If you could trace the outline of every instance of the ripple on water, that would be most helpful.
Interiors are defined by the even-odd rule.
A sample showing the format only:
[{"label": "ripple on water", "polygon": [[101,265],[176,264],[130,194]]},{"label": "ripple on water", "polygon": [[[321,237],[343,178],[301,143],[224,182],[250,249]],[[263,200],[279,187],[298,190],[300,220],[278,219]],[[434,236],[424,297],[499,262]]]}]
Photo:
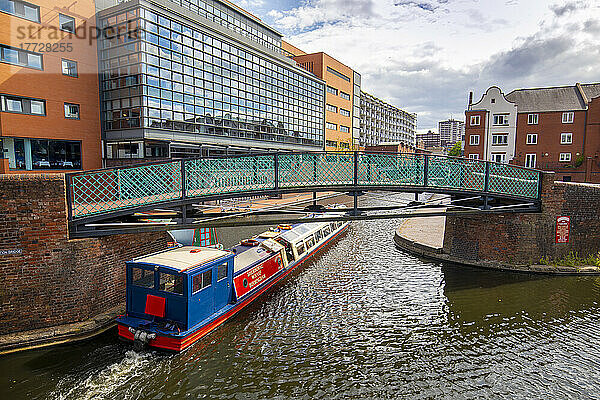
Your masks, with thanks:
[{"label": "ripple on water", "polygon": [[[16,382],[22,376],[24,384],[11,384],[12,393],[29,393],[31,398],[78,399],[106,398],[115,399],[216,398],[252,399],[267,398],[501,398],[599,398],[600,342],[599,309],[600,279],[592,278],[536,276],[479,270],[439,264],[408,255],[394,248],[392,237],[398,221],[355,222],[345,237],[337,244],[223,326],[182,354],[168,355],[154,352],[134,353],[111,337],[64,349],[63,353],[75,353],[61,361],[60,351],[54,350],[54,360],[33,352],[25,362],[17,356],[0,361],[0,371]],[[10,371],[6,366],[12,359],[19,367]],[[31,373],[44,378],[33,384]]]}]

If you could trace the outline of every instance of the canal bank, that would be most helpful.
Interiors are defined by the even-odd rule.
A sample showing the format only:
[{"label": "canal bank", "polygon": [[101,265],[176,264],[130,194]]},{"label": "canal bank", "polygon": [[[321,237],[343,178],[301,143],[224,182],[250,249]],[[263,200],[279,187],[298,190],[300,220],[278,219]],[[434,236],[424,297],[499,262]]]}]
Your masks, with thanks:
[{"label": "canal bank", "polygon": [[394,236],[394,242],[399,249],[415,255],[438,261],[486,269],[532,273],[566,275],[600,275],[600,267],[590,266],[577,266],[573,267],[535,264],[515,264],[484,260],[473,260],[446,253],[444,247],[446,223],[446,217],[420,217],[404,220],[396,230]]},{"label": "canal bank", "polygon": [[[395,248],[391,234],[401,221],[383,220],[374,222],[360,221],[353,223],[347,236],[264,297],[181,355],[147,351],[138,353],[117,339],[114,331],[80,342],[0,356],[0,399],[31,399],[268,398],[366,398],[373,399],[416,398],[489,398],[511,400],[517,398],[596,398],[598,390],[596,365],[600,363],[600,338],[598,328],[600,286],[597,277],[520,274],[447,265],[415,257]],[[234,237],[240,229],[229,228],[219,236],[235,241],[251,232]],[[394,201],[412,200],[412,195],[387,197]],[[365,207],[377,204],[365,198]]]}]

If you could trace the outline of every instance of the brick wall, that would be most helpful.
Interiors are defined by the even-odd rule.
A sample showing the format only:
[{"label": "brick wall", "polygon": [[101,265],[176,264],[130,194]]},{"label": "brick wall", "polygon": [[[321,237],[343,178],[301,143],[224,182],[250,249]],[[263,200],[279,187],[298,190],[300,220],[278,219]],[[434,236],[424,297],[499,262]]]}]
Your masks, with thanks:
[{"label": "brick wall", "polygon": [[[39,175],[0,175],[0,334],[22,331],[81,321],[103,312],[125,301],[125,273],[124,262],[137,256],[166,248],[167,233],[153,233],[111,236],[97,239],[68,240],[64,176],[60,174],[43,174]],[[7,250],[19,254],[5,254]]]},{"label": "brick wall", "polygon": [[[444,253],[474,261],[485,261],[515,264],[530,264],[539,262],[541,257],[560,258],[572,251],[577,252],[583,256],[600,251],[600,185],[555,182],[555,173],[544,173],[542,187],[542,213],[528,214],[490,214],[475,216],[447,216],[444,243]],[[571,220],[570,240],[568,244],[555,244],[555,222],[558,216],[569,216]]]}]

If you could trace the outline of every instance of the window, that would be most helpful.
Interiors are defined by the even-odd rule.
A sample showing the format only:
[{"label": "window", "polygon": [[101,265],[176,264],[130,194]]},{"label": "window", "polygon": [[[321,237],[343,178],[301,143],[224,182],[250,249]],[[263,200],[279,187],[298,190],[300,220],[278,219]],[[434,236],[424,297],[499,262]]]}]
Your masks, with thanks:
[{"label": "window", "polygon": [[196,275],[192,279],[192,293],[194,294],[203,289],[211,286],[212,282],[212,270],[208,270],[204,272]]},{"label": "window", "polygon": [[65,59],[62,59],[62,71],[63,75],[66,75],[72,77],[78,77],[77,66],[77,62]]},{"label": "window", "polygon": [[470,117],[470,125],[473,126],[479,126],[480,124],[480,117],[479,115],[475,115]]},{"label": "window", "polygon": [[45,115],[45,100],[24,98],[15,96],[3,95],[2,97],[1,95],[2,103],[1,107],[2,111],[9,112],[25,114],[38,115]]},{"label": "window", "polygon": [[179,275],[172,275],[174,274],[160,272],[159,275],[160,279],[159,286],[159,290],[171,293],[178,294],[183,294],[183,277]]},{"label": "window", "polygon": [[506,126],[509,124],[508,119],[508,114],[494,114],[493,119],[493,124],[495,125]]},{"label": "window", "polygon": [[526,144],[530,145],[534,145],[537,144],[537,140],[538,136],[537,134],[527,134],[526,143]]},{"label": "window", "polygon": [[571,160],[571,153],[560,153],[559,158],[559,162],[570,162]]},{"label": "window", "polygon": [[[81,169],[81,143],[78,141],[71,141],[40,139],[31,139],[5,138],[4,141],[13,141],[14,151],[14,163],[10,161],[13,155],[9,153],[9,166],[13,169],[40,170],[46,170]],[[26,148],[31,150],[25,152]]]},{"label": "window", "polygon": [[304,243],[302,242],[301,242],[296,245],[296,249],[298,256],[301,256],[305,251]]},{"label": "window", "polygon": [[561,138],[560,143],[563,144],[572,144],[572,133],[561,133]]},{"label": "window", "polygon": [[321,230],[320,230],[316,232],[315,233],[315,239],[316,243],[318,243],[323,239],[323,235]]},{"label": "window", "polygon": [[492,153],[492,161],[499,163],[505,163],[506,161],[506,153]]},{"label": "window", "polygon": [[345,75],[332,68],[328,66],[327,67],[327,71],[348,82],[351,82],[351,79]]},{"label": "window", "polygon": [[309,235],[305,240],[307,250],[313,247],[315,243],[314,235]]},{"label": "window", "polygon": [[217,281],[220,281],[227,278],[228,276],[228,265],[227,263],[223,263],[218,267],[217,274]]},{"label": "window", "polygon": [[528,114],[528,124],[531,125],[536,125],[538,124],[539,116],[538,114]]},{"label": "window", "polygon": [[479,154],[473,154],[473,153],[468,155],[468,158],[472,160],[478,160],[479,158]]},{"label": "window", "polygon": [[326,128],[332,130],[337,130],[337,125],[329,122],[326,122]]},{"label": "window", "polygon": [[16,0],[0,0],[0,12],[4,12],[29,20],[33,22],[40,22],[40,11],[39,7],[22,1]]},{"label": "window", "polygon": [[562,123],[573,123],[574,117],[574,112],[564,112],[562,115]]},{"label": "window", "polygon": [[336,141],[326,140],[326,146],[328,147],[332,147],[337,148],[337,143]]},{"label": "window", "polygon": [[337,107],[330,104],[326,104],[326,110],[334,113],[337,113],[338,109]]},{"label": "window", "polygon": [[492,145],[507,145],[508,143],[508,134],[493,134],[492,137]]},{"label": "window", "polygon": [[345,100],[350,100],[350,95],[344,92],[340,92],[340,97]]},{"label": "window", "polygon": [[80,117],[80,106],[76,104],[66,103],[64,105],[65,118],[70,119],[79,119]]},{"label": "window", "polygon": [[531,168],[535,168],[536,166],[536,154],[526,154],[525,161],[525,167]]},{"label": "window", "polygon": [[131,278],[132,285],[140,287],[149,288],[154,288],[154,270],[148,270],[135,267],[131,269],[132,273],[132,280]]},{"label": "window", "polygon": [[350,148],[350,147],[349,143],[345,142],[340,142],[340,148],[349,150]]},{"label": "window", "polygon": [[327,86],[327,92],[331,94],[338,95],[338,91],[337,89],[330,86]]},{"label": "window", "polygon": [[72,17],[63,14],[59,14],[59,28],[64,31],[70,32],[71,33],[75,33],[75,19]]},{"label": "window", "polygon": [[347,109],[340,108],[340,114],[343,116],[350,117],[350,111],[346,110]]},{"label": "window", "polygon": [[471,135],[469,144],[472,146],[478,146],[480,142],[480,136],[478,135]]},{"label": "window", "polygon": [[30,68],[42,70],[43,68],[43,58],[41,54],[30,52],[24,50],[11,47],[3,45],[0,45],[0,61],[10,64],[18,65],[23,66]]},{"label": "window", "polygon": [[351,132],[350,131],[350,128],[346,126],[340,125],[340,132],[347,133]]}]

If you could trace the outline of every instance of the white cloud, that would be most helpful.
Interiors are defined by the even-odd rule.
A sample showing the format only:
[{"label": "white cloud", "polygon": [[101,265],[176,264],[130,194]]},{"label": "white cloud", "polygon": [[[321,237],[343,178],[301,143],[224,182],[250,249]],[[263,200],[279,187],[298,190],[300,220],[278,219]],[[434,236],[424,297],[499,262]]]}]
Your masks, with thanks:
[{"label": "white cloud", "polygon": [[595,0],[570,1],[549,5],[546,0],[418,0],[414,1],[388,0],[306,0],[302,3],[269,11],[267,21],[283,32],[291,43],[309,52],[324,51],[360,72],[363,77],[363,89],[408,111],[419,113],[419,129],[436,128],[438,120],[464,115],[469,90],[474,90],[479,94],[493,84],[501,86],[505,92],[520,87],[572,84],[578,82],[600,81],[600,46],[597,42],[600,16],[600,7]]}]

